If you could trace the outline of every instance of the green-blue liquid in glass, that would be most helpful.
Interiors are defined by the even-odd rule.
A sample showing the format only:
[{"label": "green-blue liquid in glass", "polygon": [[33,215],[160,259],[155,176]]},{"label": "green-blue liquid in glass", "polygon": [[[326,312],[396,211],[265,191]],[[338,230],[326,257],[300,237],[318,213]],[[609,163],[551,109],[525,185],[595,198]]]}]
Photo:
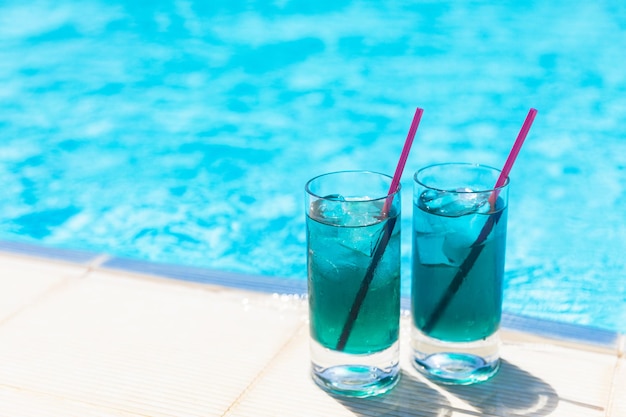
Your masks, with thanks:
[{"label": "green-blue liquid in glass", "polygon": [[[461,265],[470,251],[488,217],[496,215],[493,211],[485,213],[473,212],[457,216],[445,215],[429,209],[418,202],[413,209],[414,229],[413,240],[412,313],[414,325],[429,336],[440,340],[454,342],[469,342],[484,339],[496,332],[501,321],[502,285],[504,268],[506,233],[506,208],[501,208],[502,212],[498,221],[484,241],[482,250],[457,290],[436,320],[427,326],[439,303],[450,286]],[[500,200],[496,207],[503,204]]]},{"label": "green-blue liquid in glass", "polygon": [[[321,345],[330,349],[336,349],[344,326],[372,258],[377,244],[384,230],[387,220],[364,226],[353,226],[329,225],[307,216],[307,224],[308,254],[307,258],[311,337]],[[399,339],[400,292],[400,222],[396,222],[392,235],[378,265],[343,352],[354,354],[366,354],[381,351],[389,347]]]}]

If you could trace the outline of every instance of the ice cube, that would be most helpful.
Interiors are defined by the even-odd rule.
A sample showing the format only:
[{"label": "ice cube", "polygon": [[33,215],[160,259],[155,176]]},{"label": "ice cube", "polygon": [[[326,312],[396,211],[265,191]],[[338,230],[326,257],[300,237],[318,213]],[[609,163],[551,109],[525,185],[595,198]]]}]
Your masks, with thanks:
[{"label": "ice cube", "polygon": [[338,201],[342,202],[347,200],[340,194],[331,194],[324,197],[323,198],[323,199],[331,201]]},{"label": "ice cube", "polygon": [[432,190],[425,190],[420,196],[418,204],[427,211],[432,212],[437,212],[440,207],[444,205],[448,204],[453,201],[454,195],[446,191]]},{"label": "ice cube", "polygon": [[488,195],[468,192],[462,192],[464,193],[454,194],[455,198],[451,199],[451,201],[447,201],[439,207],[440,213],[450,217],[458,217],[469,214],[475,213],[480,211],[480,209],[486,205],[488,208]]},{"label": "ice cube", "polygon": [[310,207],[309,214],[311,218],[328,225],[338,226],[323,232],[329,237],[337,238],[341,246],[351,251],[336,255],[340,256],[364,256],[371,257],[382,235],[383,228],[386,222],[381,219],[381,203],[374,201],[362,201],[367,199],[366,197],[355,199],[346,198],[338,194],[332,194],[313,202]]},{"label": "ice cube", "polygon": [[[469,218],[465,224],[465,228],[447,233],[444,242],[443,251],[453,265],[459,266],[469,254],[471,248],[477,241],[489,219],[489,215],[477,215]],[[488,236],[486,240],[490,240]]]},{"label": "ice cube", "polygon": [[336,265],[335,260],[337,258],[330,258],[326,256],[320,256],[315,253],[312,253],[313,261],[309,264],[314,266],[316,275],[324,276],[326,280],[327,279],[334,279],[332,278],[340,279],[342,278],[339,267]]},{"label": "ice cube", "polygon": [[446,234],[442,246],[442,251],[448,261],[448,263],[454,266],[460,266],[469,254],[471,247],[475,240],[477,235],[474,236],[464,232],[454,232]]},{"label": "ice cube", "polygon": [[[421,264],[426,265],[446,265],[450,263],[442,250],[445,237],[449,229],[445,222],[450,220],[440,215],[420,213],[413,218],[414,221],[413,226],[415,233],[417,255]],[[433,211],[436,213],[436,205],[426,206],[429,202],[435,200],[423,199],[418,200],[419,209],[432,213]],[[421,197],[425,197],[423,193]]]},{"label": "ice cube", "polygon": [[333,194],[324,197],[313,202],[311,205],[309,214],[311,218],[323,223],[337,224],[341,224],[347,213],[346,210],[344,197],[339,194]]},{"label": "ice cube", "polygon": [[454,192],[446,191],[426,190],[420,197],[419,205],[429,212],[449,217],[459,217],[468,214],[479,212],[488,212],[490,208],[488,202],[490,193],[474,193],[471,189],[465,188],[454,190]]},{"label": "ice cube", "polygon": [[444,253],[443,250],[445,235],[439,234],[426,234],[428,235],[419,236],[417,242],[417,251],[419,258],[419,263],[423,265],[451,265],[449,260]]},{"label": "ice cube", "polygon": [[357,253],[353,255],[364,255],[368,257],[372,256],[382,236],[386,222],[382,222],[377,226],[379,227],[371,226],[367,228],[357,227],[353,227],[342,230],[341,234],[344,239],[341,241],[341,245]]},{"label": "ice cube", "polygon": [[369,226],[381,222],[382,204],[378,201],[367,201],[370,197],[362,197],[357,199],[346,199],[345,204],[346,215],[349,217],[344,224],[351,226]]}]

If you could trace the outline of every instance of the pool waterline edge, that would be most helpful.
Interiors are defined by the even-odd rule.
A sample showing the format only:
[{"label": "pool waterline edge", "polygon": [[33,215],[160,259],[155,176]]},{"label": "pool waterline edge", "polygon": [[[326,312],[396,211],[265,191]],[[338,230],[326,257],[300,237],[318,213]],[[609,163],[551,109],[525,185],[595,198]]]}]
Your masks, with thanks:
[{"label": "pool waterline edge", "polygon": [[[0,240],[0,253],[82,265],[95,269],[119,271],[133,274],[178,280],[189,283],[202,284],[263,293],[306,296],[306,281],[287,278],[229,272],[197,267],[161,263],[117,257],[106,254],[70,249],[61,249],[26,243]],[[626,354],[626,334],[596,327],[517,315],[505,311],[502,315],[502,327],[504,331],[525,333],[566,343],[580,344],[591,350],[615,351],[619,357]],[[405,296],[401,300],[402,313],[407,315],[410,310],[410,298]]]}]

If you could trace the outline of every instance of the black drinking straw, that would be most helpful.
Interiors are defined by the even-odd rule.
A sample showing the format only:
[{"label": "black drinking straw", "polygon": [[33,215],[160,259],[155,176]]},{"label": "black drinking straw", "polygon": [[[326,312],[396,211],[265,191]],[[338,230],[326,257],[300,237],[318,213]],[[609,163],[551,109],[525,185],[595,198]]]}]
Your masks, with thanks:
[{"label": "black drinking straw", "polygon": [[[429,333],[439,320],[475,263],[478,257],[484,248],[483,244],[502,215],[503,210],[499,210],[489,216],[479,235],[472,245],[470,252],[459,268],[452,281],[441,298],[430,316],[422,328],[423,333]],[[505,184],[511,169],[527,135],[537,113],[537,109],[531,108],[509,154],[492,193],[489,198],[489,202],[493,211],[496,209],[496,202],[501,187]]]},{"label": "black drinking straw", "polygon": [[439,320],[441,316],[460,287],[482,251],[484,247],[483,243],[499,220],[504,210],[501,210],[489,216],[478,237],[471,247],[470,253],[468,255],[460,266],[452,281],[439,301],[430,317],[422,328],[422,332],[429,333]]},{"label": "black drinking straw", "polygon": [[371,262],[362,281],[341,333],[336,349],[342,351],[345,347],[366,295],[378,264],[383,255],[392,233],[398,216],[387,219],[383,234],[377,245]]},{"label": "black drinking straw", "polygon": [[[382,236],[375,247],[373,258],[367,270],[348,315],[337,344],[336,349],[340,351],[344,350],[353,327],[374,275],[377,266],[384,253],[396,223],[398,215],[387,219]],[[411,146],[424,110],[417,107],[396,169],[393,177],[386,201],[381,212],[381,219],[387,218],[394,197],[399,188],[400,179],[406,163]]]}]

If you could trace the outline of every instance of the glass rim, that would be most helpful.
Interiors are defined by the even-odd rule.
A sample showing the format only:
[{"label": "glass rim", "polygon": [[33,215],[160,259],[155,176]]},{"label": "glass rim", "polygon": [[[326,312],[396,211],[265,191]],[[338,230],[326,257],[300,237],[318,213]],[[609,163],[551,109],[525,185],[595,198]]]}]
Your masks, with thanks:
[{"label": "glass rim", "polygon": [[[341,171],[336,171],[324,173],[316,176],[307,181],[305,185],[305,192],[314,198],[328,200],[330,195],[323,196],[319,195],[312,191],[310,185],[316,180],[320,179],[320,178],[338,174],[369,174],[384,177],[390,180],[390,187],[393,180],[393,177],[387,174],[369,170],[345,170]],[[378,197],[351,199],[345,202],[354,203],[365,203],[383,200],[400,193],[401,189],[401,185],[399,182],[397,190],[391,193],[385,191],[385,195]]]},{"label": "glass rim", "polygon": [[413,177],[414,181],[424,187],[432,190],[444,192],[462,194],[473,194],[484,193],[503,190],[509,186],[510,180],[508,175],[504,183],[504,184],[498,187],[493,186],[485,189],[475,190],[453,190],[441,188],[426,184],[418,178],[419,175],[430,169],[445,166],[454,166],[470,168],[478,168],[493,171],[499,173],[503,172],[501,170],[485,164],[464,162],[446,162],[442,163],[435,163],[421,168],[416,171]]}]

